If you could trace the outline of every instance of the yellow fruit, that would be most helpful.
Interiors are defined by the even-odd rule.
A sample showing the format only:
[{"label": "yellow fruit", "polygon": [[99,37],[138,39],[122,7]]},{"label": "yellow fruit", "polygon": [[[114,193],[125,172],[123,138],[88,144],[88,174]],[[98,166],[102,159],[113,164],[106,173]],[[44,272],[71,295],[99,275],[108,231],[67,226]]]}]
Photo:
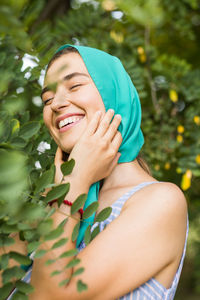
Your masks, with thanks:
[{"label": "yellow fruit", "polygon": [[181,186],[182,189],[185,190],[189,189],[191,185],[192,171],[188,169],[183,175],[182,177]]},{"label": "yellow fruit", "polygon": [[198,116],[194,116],[193,121],[194,119],[194,123],[197,125],[200,125],[200,117]]},{"label": "yellow fruit", "polygon": [[107,11],[113,11],[116,7],[115,2],[112,0],[104,0],[102,3],[102,7]]},{"label": "yellow fruit", "polygon": [[169,91],[169,96],[172,102],[177,102],[178,100],[178,95],[176,91],[172,89]]},{"label": "yellow fruit", "polygon": [[171,166],[170,163],[167,162],[167,164],[166,162],[164,168],[167,170],[169,170]]},{"label": "yellow fruit", "polygon": [[183,140],[183,137],[181,135],[177,135],[177,140],[180,144]]},{"label": "yellow fruit", "polygon": [[139,53],[139,58],[142,63],[145,63],[147,59],[145,52],[143,48],[144,47],[139,46],[137,49],[138,55]]},{"label": "yellow fruit", "polygon": [[122,33],[116,33],[113,29],[110,33],[111,38],[117,43],[122,43],[124,39],[124,37]]},{"label": "yellow fruit", "polygon": [[140,55],[139,58],[142,63],[145,63],[147,59],[146,56],[145,52],[144,54]]},{"label": "yellow fruit", "polygon": [[184,131],[184,127],[181,125],[180,124],[177,128],[177,132],[179,133],[183,133]]},{"label": "yellow fruit", "polygon": [[139,46],[137,49],[138,54],[140,55],[144,54],[144,50],[143,47]]},{"label": "yellow fruit", "polygon": [[200,164],[200,154],[196,156],[195,160],[197,164]]},{"label": "yellow fruit", "polygon": [[182,173],[182,169],[178,167],[177,169],[176,167],[176,171],[178,174]]},{"label": "yellow fruit", "polygon": [[154,167],[154,168],[156,171],[160,170],[160,165],[158,164],[157,163]]}]

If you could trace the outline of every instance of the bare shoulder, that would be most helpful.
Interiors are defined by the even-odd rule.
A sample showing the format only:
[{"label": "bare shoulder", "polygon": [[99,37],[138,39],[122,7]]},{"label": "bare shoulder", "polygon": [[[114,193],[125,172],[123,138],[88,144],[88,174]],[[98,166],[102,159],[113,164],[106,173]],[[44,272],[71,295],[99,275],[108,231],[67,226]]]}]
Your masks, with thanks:
[{"label": "bare shoulder", "polygon": [[153,184],[151,185],[152,193],[150,193],[149,197],[151,202],[152,201],[158,202],[170,211],[174,212],[173,211],[177,213],[176,209],[178,209],[179,213],[183,214],[185,216],[187,213],[187,202],[185,197],[182,191],[176,184],[169,182],[159,182],[161,183]]},{"label": "bare shoulder", "polygon": [[182,191],[176,184],[169,182],[158,182],[155,184],[153,184],[146,186],[134,194],[133,195],[127,202],[127,208],[132,206],[134,207],[139,205],[145,205],[146,209],[149,206],[156,208],[161,208],[165,210],[173,212],[173,211],[177,213],[178,212],[184,215],[184,217],[187,213],[187,202],[185,197]]},{"label": "bare shoulder", "polygon": [[157,182],[156,184],[152,184],[144,187],[130,197],[126,204],[128,204],[124,208],[128,215],[130,215],[130,220],[132,219],[131,215],[142,215],[141,219],[146,222],[150,224],[155,225],[154,229],[155,235],[161,230],[170,237],[171,241],[173,236],[175,242],[179,240],[179,244],[184,244],[186,230],[187,218],[187,202],[185,197],[182,191],[176,184],[168,182]]}]

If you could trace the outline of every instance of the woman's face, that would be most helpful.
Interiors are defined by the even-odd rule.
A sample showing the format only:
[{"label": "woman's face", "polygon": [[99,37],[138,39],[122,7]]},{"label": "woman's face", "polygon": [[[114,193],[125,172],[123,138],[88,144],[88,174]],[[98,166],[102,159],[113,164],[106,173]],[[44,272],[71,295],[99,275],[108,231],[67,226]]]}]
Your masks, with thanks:
[{"label": "woman's face", "polygon": [[57,144],[64,152],[70,153],[74,146],[81,136],[97,110],[101,110],[105,114],[105,107],[101,97],[92,79],[89,74],[85,65],[82,59],[78,53],[69,53],[63,55],[55,60],[50,67],[47,72],[42,93],[42,99],[44,103],[43,115],[44,121],[51,135]]}]

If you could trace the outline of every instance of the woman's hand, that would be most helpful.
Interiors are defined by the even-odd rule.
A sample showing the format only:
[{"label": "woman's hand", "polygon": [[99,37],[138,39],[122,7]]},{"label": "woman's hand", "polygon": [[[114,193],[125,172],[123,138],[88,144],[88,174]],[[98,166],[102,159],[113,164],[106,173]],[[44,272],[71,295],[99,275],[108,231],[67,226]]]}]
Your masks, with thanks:
[{"label": "woman's hand", "polygon": [[[121,121],[121,116],[116,114],[112,121],[112,118],[114,114],[114,110],[109,109],[101,120],[101,112],[96,112],[93,118],[89,124],[86,130],[79,140],[75,145],[69,156],[69,160],[73,158],[75,161],[75,166],[72,173],[75,176],[77,176],[89,186],[98,181],[109,176],[112,171],[117,164],[119,158],[121,154],[117,152],[122,142],[122,138],[121,133],[117,130],[119,125]],[[60,158],[61,156],[60,152],[56,155]]]}]

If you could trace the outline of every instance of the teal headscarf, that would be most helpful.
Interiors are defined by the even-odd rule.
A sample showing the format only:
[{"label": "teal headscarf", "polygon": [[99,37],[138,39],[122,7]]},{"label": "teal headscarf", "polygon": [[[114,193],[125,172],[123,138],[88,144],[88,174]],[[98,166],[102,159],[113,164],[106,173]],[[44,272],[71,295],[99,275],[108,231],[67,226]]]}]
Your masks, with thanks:
[{"label": "teal headscarf", "polygon": [[[140,127],[141,123],[141,108],[138,94],[129,76],[125,70],[121,62],[118,58],[100,50],[94,48],[83,46],[78,46],[67,44],[60,47],[57,51],[58,52],[68,47],[73,47],[77,49],[85,64],[87,69],[97,88],[101,96],[105,106],[106,111],[111,108],[115,110],[115,114],[119,114],[122,116],[122,120],[118,129],[122,135],[123,141],[119,149],[121,155],[118,162],[121,163],[133,161],[137,156],[144,143],[144,138]],[[85,210],[91,203],[98,200],[99,189],[100,187],[100,182],[96,182],[89,188],[88,196],[83,209]],[[85,232],[88,226],[94,224],[95,212],[93,215],[81,222],[79,233],[76,243],[77,249],[84,237]]]}]

